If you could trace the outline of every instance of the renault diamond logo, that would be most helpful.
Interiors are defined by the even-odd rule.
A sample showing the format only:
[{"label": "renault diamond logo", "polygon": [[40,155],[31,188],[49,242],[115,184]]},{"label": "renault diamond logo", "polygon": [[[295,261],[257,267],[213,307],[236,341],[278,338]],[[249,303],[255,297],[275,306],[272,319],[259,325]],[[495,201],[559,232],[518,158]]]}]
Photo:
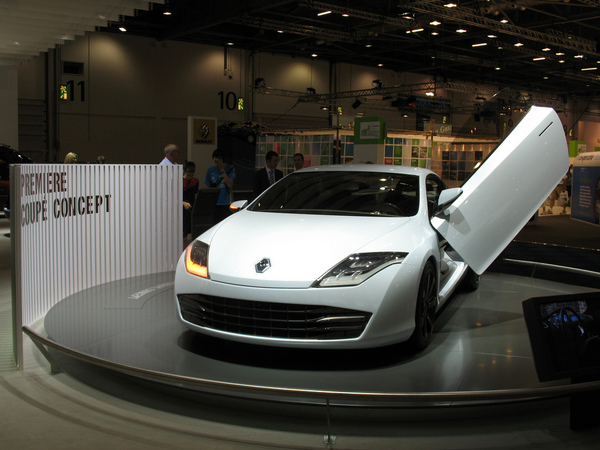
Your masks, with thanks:
[{"label": "renault diamond logo", "polygon": [[255,269],[258,274],[259,273],[263,273],[271,267],[271,263],[269,258],[263,258],[262,260],[257,263],[256,262]]}]

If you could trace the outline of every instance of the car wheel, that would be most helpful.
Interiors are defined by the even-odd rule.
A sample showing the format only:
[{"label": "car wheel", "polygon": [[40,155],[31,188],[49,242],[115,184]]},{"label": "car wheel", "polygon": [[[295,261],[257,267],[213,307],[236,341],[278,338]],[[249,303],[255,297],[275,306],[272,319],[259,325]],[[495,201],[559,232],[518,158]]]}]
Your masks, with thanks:
[{"label": "car wheel", "polygon": [[422,275],[418,291],[415,316],[415,329],[409,341],[412,348],[417,351],[423,350],[429,345],[433,331],[437,302],[437,282],[435,269],[431,262],[427,262]]},{"label": "car wheel", "polygon": [[480,276],[474,272],[471,268],[469,268],[465,277],[462,282],[461,287],[465,291],[470,292],[474,291],[478,289],[480,280]]}]

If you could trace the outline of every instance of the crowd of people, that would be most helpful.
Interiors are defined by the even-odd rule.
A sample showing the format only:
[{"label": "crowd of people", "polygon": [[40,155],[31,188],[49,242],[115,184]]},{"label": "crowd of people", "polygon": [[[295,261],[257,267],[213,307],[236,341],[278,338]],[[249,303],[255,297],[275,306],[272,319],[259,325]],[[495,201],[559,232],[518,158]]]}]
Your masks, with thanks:
[{"label": "crowd of people", "polygon": [[[571,206],[572,171],[574,166],[571,165],[565,175],[549,196],[541,208],[540,215],[564,214],[569,214],[568,208]],[[555,207],[559,207],[559,212],[555,212]]]},{"label": "crowd of people", "polygon": [[[229,207],[233,201],[233,190],[236,177],[235,167],[225,162],[223,151],[217,148],[213,151],[212,156],[213,165],[208,168],[204,178],[204,185],[208,188],[219,188],[214,215],[214,223],[217,223],[231,214]],[[183,236],[186,240],[192,231],[192,217],[193,209],[200,187],[199,179],[195,177],[196,166],[194,162],[185,161],[183,165]],[[254,199],[271,185],[283,178],[283,172],[277,168],[280,160],[279,155],[274,151],[269,151],[265,156],[265,166],[254,173],[253,195]],[[175,144],[168,144],[164,149],[164,157],[159,165],[177,165],[181,153],[179,147]],[[297,153],[293,156],[294,170],[301,170],[304,166],[304,157],[301,153]]]},{"label": "crowd of people", "polygon": [[[233,190],[236,177],[235,169],[232,165],[225,162],[223,151],[217,148],[213,151],[212,156],[213,165],[208,168],[204,178],[204,183],[206,187],[219,189],[214,215],[214,223],[218,223],[232,213],[229,208],[233,200]],[[199,179],[195,177],[196,165],[193,161],[185,161],[183,165],[183,236],[185,240],[192,231],[192,215],[194,204],[200,189]],[[255,172],[253,183],[253,198],[257,197],[271,185],[283,178],[284,174],[278,167],[280,159],[279,154],[274,151],[268,151],[265,156],[265,166]],[[563,179],[550,195],[540,210],[541,215],[556,214],[555,207],[559,207],[560,211],[558,214],[567,214],[570,206],[571,193],[572,165]],[[177,144],[167,144],[164,149],[164,157],[159,165],[177,165],[181,152]],[[293,157],[294,171],[302,169],[304,165],[304,157],[302,153],[295,153]],[[64,163],[69,164],[77,163],[77,154],[71,152],[66,155]],[[98,156],[96,164],[104,164],[105,160],[104,156]]]}]

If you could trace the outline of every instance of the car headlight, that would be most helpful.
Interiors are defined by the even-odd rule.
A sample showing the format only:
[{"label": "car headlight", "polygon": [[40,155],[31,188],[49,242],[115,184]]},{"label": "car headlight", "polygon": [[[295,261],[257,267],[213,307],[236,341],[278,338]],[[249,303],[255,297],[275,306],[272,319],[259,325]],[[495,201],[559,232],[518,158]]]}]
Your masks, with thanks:
[{"label": "car headlight", "polygon": [[209,245],[201,241],[196,241],[187,247],[185,257],[185,269],[191,274],[204,278],[209,278],[208,267],[208,259]]},{"label": "car headlight", "polygon": [[313,287],[325,287],[352,286],[360,284],[376,273],[392,264],[401,263],[407,255],[407,253],[395,252],[379,252],[377,253],[364,253],[351,255],[318,279],[313,283]]}]

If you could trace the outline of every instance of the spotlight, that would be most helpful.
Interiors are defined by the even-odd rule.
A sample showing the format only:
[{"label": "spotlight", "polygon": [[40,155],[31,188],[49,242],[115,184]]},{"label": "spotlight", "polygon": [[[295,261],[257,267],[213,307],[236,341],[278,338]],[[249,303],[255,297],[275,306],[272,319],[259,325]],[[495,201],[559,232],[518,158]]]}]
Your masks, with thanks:
[{"label": "spotlight", "polygon": [[310,87],[309,87],[306,89],[310,94],[315,95],[316,95],[316,90],[314,88]]},{"label": "spotlight", "polygon": [[356,99],[354,103],[351,105],[353,109],[355,109],[359,108],[362,104],[362,102],[358,99]]},{"label": "spotlight", "polygon": [[257,88],[262,88],[266,87],[266,83],[264,79],[265,78],[256,78],[254,82],[254,87]]},{"label": "spotlight", "polygon": [[383,85],[382,80],[378,79],[372,81],[373,87],[378,88],[382,88]]},{"label": "spotlight", "polygon": [[328,110],[328,106],[326,105],[322,105],[320,108],[321,110],[326,111]]}]

